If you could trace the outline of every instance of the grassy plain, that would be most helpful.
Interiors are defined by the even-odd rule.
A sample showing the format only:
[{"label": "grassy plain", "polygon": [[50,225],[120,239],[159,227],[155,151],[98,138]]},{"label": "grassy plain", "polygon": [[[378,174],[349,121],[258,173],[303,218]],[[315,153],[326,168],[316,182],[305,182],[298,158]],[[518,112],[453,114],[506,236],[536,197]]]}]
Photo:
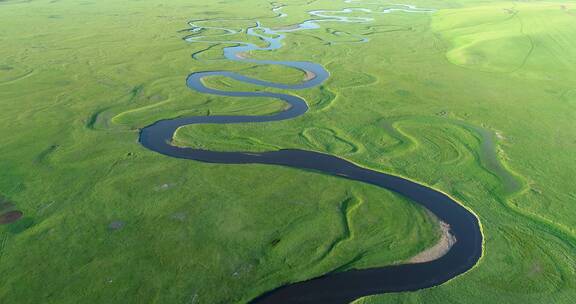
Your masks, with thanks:
[{"label": "grassy plain", "polygon": [[[269,166],[221,166],[171,159],[148,151],[137,144],[137,129],[157,120],[185,115],[274,113],[285,105],[275,100],[249,100],[200,95],[185,88],[185,76],[192,71],[230,70],[264,79],[297,82],[305,76],[300,72],[276,67],[260,67],[223,61],[220,53],[225,44],[187,44],[181,40],[188,19],[245,19],[215,22],[220,27],[245,28],[258,19],[268,26],[285,26],[306,20],[308,10],[374,5],[323,0],[285,2],[288,18],[274,19],[270,2],[255,0],[194,3],[190,1],[42,1],[7,1],[0,2],[0,132],[0,194],[26,215],[21,221],[0,227],[0,303],[242,303],[282,283],[307,279],[335,269],[383,265],[404,261],[435,242],[438,237],[435,222],[425,211],[397,196],[374,187],[308,172]],[[175,137],[179,144],[226,150],[259,150],[298,148],[331,153],[368,167],[408,177],[450,194],[479,215],[486,235],[485,256],[474,270],[442,286],[422,291],[369,297],[358,303],[570,303],[576,294],[576,187],[571,178],[576,172],[573,156],[576,151],[576,27],[576,2],[410,1],[416,5],[440,9],[434,14],[379,14],[371,24],[326,24],[324,29],[290,34],[283,49],[275,52],[249,54],[259,58],[315,61],[324,65],[332,75],[324,86],[299,92],[311,105],[308,114],[285,122],[226,126],[206,125],[182,128]],[[222,89],[257,90],[261,88],[215,77],[207,83]],[[368,44],[353,43],[357,34],[372,38]],[[241,33],[232,39],[247,40]]]}]

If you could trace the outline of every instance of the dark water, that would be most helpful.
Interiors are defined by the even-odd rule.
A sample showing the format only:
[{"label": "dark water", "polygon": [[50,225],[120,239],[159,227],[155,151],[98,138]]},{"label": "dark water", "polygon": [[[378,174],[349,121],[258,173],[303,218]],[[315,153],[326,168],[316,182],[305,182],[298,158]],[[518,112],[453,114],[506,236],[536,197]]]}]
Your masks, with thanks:
[{"label": "dark water", "polygon": [[[282,100],[291,105],[288,109],[277,114],[260,116],[209,116],[187,117],[159,121],[142,129],[140,135],[140,144],[151,150],[172,157],[210,163],[229,164],[269,164],[316,171],[320,173],[372,184],[397,193],[426,208],[451,227],[451,233],[458,240],[446,255],[432,262],[381,267],[363,270],[354,270],[328,274],[312,280],[286,285],[261,296],[252,303],[348,303],[363,296],[390,292],[411,291],[439,285],[468,270],[476,264],[482,253],[482,236],[478,220],[473,214],[446,195],[433,189],[405,179],[361,167],[332,155],[302,150],[283,150],[259,153],[229,152],[220,152],[172,146],[170,142],[176,129],[182,126],[197,124],[215,123],[224,124],[264,122],[284,120],[304,114],[308,108],[306,102],[299,97],[287,94],[263,92],[234,92],[222,91],[205,87],[201,80],[205,77],[218,75],[261,86],[291,90],[309,88],[319,85],[329,77],[329,73],[320,65],[309,62],[277,61],[265,61],[238,58],[238,54],[258,50],[273,50],[281,47],[285,32],[317,28],[317,23],[312,24],[307,20],[303,26],[283,31],[274,31],[260,25],[248,30],[247,34],[259,37],[268,44],[264,47],[259,47],[253,44],[243,43],[223,49],[225,56],[230,60],[262,64],[270,64],[281,65],[313,73],[317,76],[300,84],[292,85],[263,81],[227,71],[210,71],[193,73],[187,79],[187,84],[190,88],[202,93],[235,97],[270,97]],[[350,20],[340,17],[334,22],[369,22],[367,18]],[[192,42],[201,42],[200,37],[187,38]],[[316,16],[321,16],[316,10]]]}]

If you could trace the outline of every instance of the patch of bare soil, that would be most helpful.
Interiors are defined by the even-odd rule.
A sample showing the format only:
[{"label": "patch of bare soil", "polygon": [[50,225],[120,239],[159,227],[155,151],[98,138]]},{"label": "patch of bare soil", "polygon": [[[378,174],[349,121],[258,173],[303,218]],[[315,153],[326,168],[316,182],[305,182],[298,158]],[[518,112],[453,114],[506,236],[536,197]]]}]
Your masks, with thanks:
[{"label": "patch of bare soil", "polygon": [[9,224],[14,222],[21,218],[23,215],[24,214],[20,211],[14,210],[15,211],[10,211],[0,215],[0,225],[3,224]]}]

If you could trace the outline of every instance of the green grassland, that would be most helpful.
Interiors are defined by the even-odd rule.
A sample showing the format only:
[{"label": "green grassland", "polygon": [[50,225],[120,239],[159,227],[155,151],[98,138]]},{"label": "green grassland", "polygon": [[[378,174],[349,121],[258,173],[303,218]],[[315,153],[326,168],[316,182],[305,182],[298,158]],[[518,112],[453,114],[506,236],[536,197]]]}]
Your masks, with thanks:
[{"label": "green grassland", "polygon": [[[151,152],[138,145],[138,129],[160,119],[193,115],[274,113],[286,107],[278,100],[219,97],[199,94],[185,87],[185,76],[193,71],[228,70],[263,79],[296,83],[305,77],[303,72],[280,67],[232,63],[222,58],[223,43],[186,43],[182,39],[190,19],[216,19],[203,24],[237,29],[253,26],[256,19],[273,28],[308,20],[308,10],[378,5],[322,0],[285,0],[287,18],[275,18],[269,1],[81,1],[0,1],[0,196],[26,215],[18,222],[0,227],[0,303],[245,303],[261,293],[286,283],[308,279],[330,271],[402,263],[437,241],[437,221],[424,210],[394,194],[372,186],[304,171],[263,165],[213,165],[174,159]],[[323,86],[296,92],[310,103],[308,114],[283,122],[236,125],[201,125],[179,128],[174,141],[179,145],[226,150],[260,151],[293,148],[327,152],[371,168],[403,176],[450,194],[479,215],[485,236],[485,255],[473,270],[439,287],[416,292],[370,296],[357,303],[571,303],[576,295],[576,162],[576,27],[576,1],[526,1],[522,2],[452,0],[446,1],[408,1],[419,6],[439,9],[433,14],[379,14],[371,24],[324,23],[321,29],[288,34],[284,48],[274,52],[255,52],[248,55],[260,59],[313,61],[324,65],[332,76]],[[258,87],[214,76],[205,83],[224,90],[263,90]],[[261,41],[239,34],[214,40]],[[355,44],[358,34],[372,39],[368,44]]]}]

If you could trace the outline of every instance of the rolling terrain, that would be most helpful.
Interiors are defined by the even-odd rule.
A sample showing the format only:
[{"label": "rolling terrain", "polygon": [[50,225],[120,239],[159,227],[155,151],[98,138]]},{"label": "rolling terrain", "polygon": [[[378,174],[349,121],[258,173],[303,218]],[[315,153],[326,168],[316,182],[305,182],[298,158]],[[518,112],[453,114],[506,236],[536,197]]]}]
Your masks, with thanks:
[{"label": "rolling terrain", "polygon": [[[185,76],[196,71],[225,70],[264,80],[295,84],[311,76],[299,70],[276,66],[228,62],[222,52],[234,40],[264,45],[263,41],[244,33],[259,20],[271,28],[288,28],[310,18],[309,11],[361,7],[377,10],[396,7],[381,1],[287,1],[278,3],[256,0],[226,1],[86,1],[0,0],[0,139],[0,216],[21,212],[23,216],[0,225],[0,303],[245,303],[272,289],[332,272],[405,263],[440,240],[438,221],[423,208],[391,192],[373,186],[303,170],[261,165],[217,165],[171,159],[147,150],[138,143],[139,130],[157,120],[188,116],[219,115],[266,115],[280,112],[287,106],[277,99],[246,99],[201,94],[186,87]],[[288,33],[282,49],[247,53],[245,58],[317,62],[331,74],[323,85],[296,92],[308,102],[309,113],[291,120],[256,124],[187,126],[176,131],[174,144],[223,151],[260,151],[299,149],[331,154],[370,169],[404,177],[448,194],[479,217],[485,238],[483,258],[472,270],[441,286],[415,292],[378,295],[360,299],[355,303],[570,303],[576,294],[576,187],[574,183],[576,143],[576,1],[531,1],[525,2],[454,0],[446,1],[410,1],[406,3],[437,10],[432,14],[350,12],[347,16],[374,20],[357,23],[326,23],[319,29]],[[212,88],[233,91],[258,91],[264,88],[216,76],[203,81]],[[186,39],[197,35],[212,37],[210,44]],[[211,28],[195,33],[192,21]],[[270,92],[286,93],[284,89],[266,89]]]}]

